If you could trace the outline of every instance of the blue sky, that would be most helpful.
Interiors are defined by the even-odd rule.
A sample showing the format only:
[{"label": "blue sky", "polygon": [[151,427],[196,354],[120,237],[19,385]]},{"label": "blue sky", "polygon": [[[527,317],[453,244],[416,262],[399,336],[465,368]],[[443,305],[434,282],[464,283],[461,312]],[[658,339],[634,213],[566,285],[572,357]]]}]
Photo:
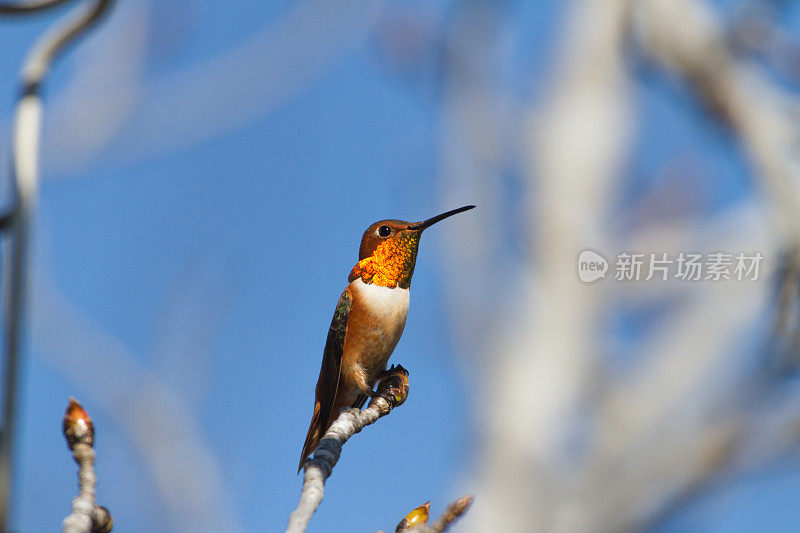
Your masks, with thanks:
[{"label": "blue sky", "polygon": [[[158,382],[115,382],[124,370],[65,371],[71,352],[58,359],[46,354],[46,346],[80,346],[85,339],[59,337],[65,331],[34,321],[33,333],[47,338],[33,344],[25,360],[14,511],[15,529],[24,532],[57,530],[75,492],[75,469],[60,433],[60,420],[70,394],[82,400],[97,428],[98,499],[112,510],[119,532],[174,530],[147,457],[131,437],[123,412],[136,417],[139,397],[160,386],[174,394],[177,412],[192,415],[188,425],[202,454],[197,469],[218,480],[218,501],[245,531],[279,531],[297,500],[301,481],[294,471],[311,412],[313,393],[332,310],[355,261],[361,232],[378,218],[424,219],[443,210],[438,180],[441,112],[434,75],[408,76],[387,61],[378,43],[370,37],[277,105],[197,142],[139,153],[133,146],[149,133],[123,124],[108,143],[73,167],[58,169],[72,154],[58,154],[45,167],[36,232],[35,280],[107,340],[123,347],[134,368]],[[482,217],[478,198],[479,209],[441,223],[423,237],[414,279],[409,320],[392,360],[411,369],[412,394],[404,406],[347,444],[310,531],[390,531],[407,511],[430,499],[434,512],[470,488],[459,486],[472,454],[468,391],[475,376],[457,365],[443,304],[442,239],[458,239],[466,216]],[[630,196],[654,186],[650,169],[678,151],[703,160],[713,178],[704,197],[710,210],[752,194],[734,141],[689,100],[683,89],[645,72],[637,96],[646,129],[630,165]],[[290,2],[219,2],[176,0],[165,2],[128,1],[107,21],[112,29],[123,10],[148,9],[149,31],[141,76],[150,81],[200,64],[236,46],[288,11]],[[747,531],[754,521],[775,530],[800,518],[788,502],[800,495],[798,472],[775,471],[728,484],[667,521],[662,531],[690,530],[699,522],[712,531]],[[537,93],[549,71],[548,54],[559,3],[506,2],[509,42],[517,51],[506,71],[514,93]],[[0,132],[8,132],[17,70],[27,47],[55,16],[0,21],[3,46],[0,65]],[[58,67],[46,90],[55,107],[61,90],[69,87],[77,59],[89,56],[95,33]],[[413,3],[411,8],[429,11],[433,26],[446,24],[450,2]],[[183,469],[171,480],[191,492],[196,479]],[[82,124],[48,124],[55,130],[80,132]],[[151,447],[169,446],[171,442],[140,436]],[[176,448],[175,461],[195,459]],[[78,364],[97,364],[88,352]],[[210,107],[237,103],[208,101]]]},{"label": "blue sky", "polygon": [[[44,275],[90,320],[128,346],[143,365],[163,372],[170,386],[197,390],[192,405],[206,446],[217,460],[233,514],[246,530],[278,529],[260,525],[276,521],[282,527],[300,491],[295,467],[313,405],[313,393],[331,313],[357,255],[360,233],[374,220],[386,217],[423,219],[437,212],[434,172],[434,110],[380,71],[369,48],[346,58],[332,72],[268,116],[229,135],[154,159],[122,166],[114,165],[114,153],[104,153],[79,176],[44,176],[37,242]],[[431,498],[444,501],[455,493],[452,484],[461,455],[452,451],[465,425],[448,350],[449,342],[437,302],[437,244],[445,232],[457,234],[458,222],[426,234],[415,274],[412,310],[402,342],[393,359],[413,369],[414,401],[350,443],[313,525],[319,530],[341,522],[341,508],[356,501],[367,509],[351,524],[354,529],[390,528],[411,508]],[[120,532],[171,529],[138,453],[114,419],[90,401],[92,383],[71,384],[33,352],[26,361],[15,520],[20,532],[57,529],[74,492],[74,470],[58,428],[67,397],[75,394],[93,414],[98,433],[99,498],[112,509]],[[250,17],[236,16],[219,6],[191,3],[199,10],[190,44],[170,61],[153,52],[153,70],[174,68],[218,51],[270,19],[270,10],[253,1]],[[206,356],[198,376],[185,378],[183,365],[193,366],[191,354],[177,362],[160,362],[159,346],[171,326],[160,323],[173,295],[188,293],[202,307]],[[11,81],[25,45],[40,32],[43,22],[14,22],[11,50],[2,54],[3,79]],[[47,94],[58,94],[58,77],[69,75],[62,66]],[[413,447],[397,434],[427,441],[424,447]],[[11,33],[12,23],[3,22],[3,31]]]}]

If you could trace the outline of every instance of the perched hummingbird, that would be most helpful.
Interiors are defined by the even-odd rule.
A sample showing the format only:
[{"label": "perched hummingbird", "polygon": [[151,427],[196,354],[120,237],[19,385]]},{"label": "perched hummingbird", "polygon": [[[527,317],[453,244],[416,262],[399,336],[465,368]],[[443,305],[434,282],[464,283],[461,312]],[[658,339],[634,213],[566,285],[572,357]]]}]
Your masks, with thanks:
[{"label": "perched hummingbird", "polygon": [[349,283],[338,301],[328,334],[316,390],[313,415],[301,454],[298,472],[343,407],[349,406],[361,408],[368,397],[373,395],[372,388],[386,369],[388,361],[404,329],[409,305],[409,289],[413,273],[421,235],[424,230],[439,221],[475,207],[471,205],[449,211],[419,223],[414,223],[398,220],[383,220],[370,225],[362,236],[358,261],[349,275]]}]

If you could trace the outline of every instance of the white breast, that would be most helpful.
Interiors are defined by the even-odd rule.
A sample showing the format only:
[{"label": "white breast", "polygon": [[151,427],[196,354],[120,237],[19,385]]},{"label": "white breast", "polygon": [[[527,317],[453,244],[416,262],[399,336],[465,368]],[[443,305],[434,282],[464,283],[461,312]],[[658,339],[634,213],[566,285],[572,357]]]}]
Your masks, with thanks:
[{"label": "white breast", "polygon": [[407,316],[409,304],[410,290],[407,288],[395,287],[397,288],[390,288],[372,284],[366,284],[359,278],[352,283],[353,288],[358,291],[359,295],[374,314],[376,319],[380,321],[386,320],[390,322],[395,322],[398,318],[403,325]]},{"label": "white breast", "polygon": [[[403,332],[408,311],[410,292],[408,288],[391,288],[364,283],[360,278],[351,283],[351,287],[357,294],[357,298],[353,305],[364,306],[368,321],[348,325],[347,338],[354,340],[352,358],[357,364],[353,365],[354,379],[359,384],[362,391],[372,387],[379,373],[385,369],[388,361]],[[346,343],[346,351],[349,351]]]}]

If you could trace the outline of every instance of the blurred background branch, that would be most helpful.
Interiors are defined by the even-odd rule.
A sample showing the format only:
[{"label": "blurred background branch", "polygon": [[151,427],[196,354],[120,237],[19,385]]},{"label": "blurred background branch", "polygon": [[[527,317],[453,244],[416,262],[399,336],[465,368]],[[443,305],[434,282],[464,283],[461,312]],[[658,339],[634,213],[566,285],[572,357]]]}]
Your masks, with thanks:
[{"label": "blurred background branch", "polygon": [[[382,1],[247,3],[239,11],[205,0],[121,2],[89,46],[76,49],[65,75],[56,73],[52,101],[42,127],[44,191],[32,277],[30,428],[26,433],[22,495],[49,491],[47,414],[76,388],[106,421],[112,446],[99,458],[119,468],[120,487],[107,486],[117,521],[150,531],[168,523],[172,531],[241,531],[257,528],[298,503],[286,490],[306,415],[296,392],[311,390],[322,342],[330,311],[323,304],[353,259],[352,241],[370,220],[416,216],[440,208],[478,202],[481,214],[455,222],[453,235],[432,236],[426,245],[439,250],[420,259],[413,312],[397,356],[414,368],[419,397],[350,444],[314,520],[320,524],[364,530],[425,500],[452,501],[467,486],[478,495],[461,530],[620,531],[705,529],[750,512],[761,526],[798,522],[778,518],[781,478],[796,484],[800,405],[796,371],[800,342],[800,258],[798,251],[799,4],[777,0],[648,0],[388,2]],[[758,281],[616,281],[582,284],[575,273],[577,256],[586,247],[610,259],[617,253],[758,252],[765,258]],[[40,524],[41,504],[20,496],[21,524]],[[3,27],[11,46],[44,27]],[[394,497],[352,489],[391,479]],[[344,517],[357,498],[364,512]],[[274,439],[273,427],[286,427],[287,438]],[[407,457],[401,469],[386,457]]]},{"label": "blurred background branch", "polygon": [[[14,118],[12,175],[14,198],[11,222],[11,246],[8,260],[3,269],[4,319],[4,364],[3,426],[0,435],[0,531],[6,531],[8,526],[8,513],[12,479],[11,474],[13,447],[16,438],[18,389],[21,344],[27,309],[25,303],[28,286],[28,256],[30,244],[31,224],[36,208],[39,184],[39,143],[42,109],[40,90],[52,63],[62,51],[83,33],[94,25],[108,8],[112,0],[98,0],[76,9],[76,14],[38,40],[27,56],[21,72],[21,91]],[[19,4],[5,4],[0,14],[13,10],[30,11],[51,7],[59,2],[32,2]]]},{"label": "blurred background branch", "polygon": [[69,0],[28,0],[30,1],[6,2],[0,2],[0,15],[22,15],[56,6]]},{"label": "blurred background branch", "polygon": [[[488,312],[467,322],[495,324],[496,332],[484,354],[501,354],[491,359],[481,405],[515,405],[483,431],[484,444],[478,454],[480,496],[471,530],[616,531],[652,525],[699,488],[743,467],[740,456],[758,434],[759,461],[747,460],[750,469],[786,452],[794,422],[783,415],[784,431],[773,418],[773,430],[785,436],[768,443],[750,424],[794,395],[776,401],[774,379],[753,371],[752,360],[735,348],[738,331],[753,330],[771,299],[768,284],[643,284],[581,285],[572,269],[579,251],[587,247],[606,251],[719,249],[760,251],[776,259],[784,249],[793,254],[798,241],[798,132],[790,110],[796,106],[792,96],[753,65],[737,57],[714,9],[702,1],[574,2],[567,12],[554,79],[540,111],[529,112],[531,147],[521,153],[530,159],[526,181],[529,242],[509,307],[496,322]],[[615,226],[614,210],[625,190],[620,177],[628,163],[637,116],[631,77],[637,53],[649,56],[657,65],[687,81],[694,97],[737,135],[751,160],[774,231],[765,235],[750,209],[730,210],[709,221],[697,220],[622,229]],[[636,311],[663,305],[670,308],[635,349],[635,362],[618,375],[609,365],[607,323],[601,310],[610,308],[630,319]]]}]

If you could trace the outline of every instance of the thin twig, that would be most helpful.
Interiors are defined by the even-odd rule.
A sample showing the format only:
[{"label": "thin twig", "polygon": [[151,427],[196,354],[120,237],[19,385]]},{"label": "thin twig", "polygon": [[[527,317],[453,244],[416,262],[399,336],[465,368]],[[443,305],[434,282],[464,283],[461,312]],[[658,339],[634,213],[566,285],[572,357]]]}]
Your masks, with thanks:
[{"label": "thin twig", "polygon": [[72,502],[71,513],[64,519],[62,527],[64,533],[87,533],[91,530],[94,505],[96,493],[95,488],[97,479],[94,468],[95,452],[91,446],[84,444],[78,444],[73,449],[73,457],[79,466],[79,494]]},{"label": "thin twig", "polygon": [[336,420],[327,431],[314,452],[314,457],[304,465],[304,481],[298,506],[290,515],[286,533],[301,533],[305,531],[313,514],[323,498],[325,480],[330,476],[340,456],[343,444],[351,437],[365,427],[374,423],[380,418],[389,414],[391,410],[404,402],[408,393],[408,373],[399,365],[396,372],[381,380],[377,388],[378,395],[372,398],[367,407],[362,410],[354,408],[343,409]]},{"label": "thin twig", "polygon": [[107,508],[95,504],[96,491],[95,489],[97,480],[94,468],[95,453],[94,448],[95,436],[93,424],[88,414],[74,398],[70,398],[63,422],[63,432],[74,459],[79,466],[79,494],[72,502],[71,512],[63,522],[63,533],[69,533],[110,532],[113,526],[113,520]]},{"label": "thin twig", "polygon": [[758,182],[771,205],[776,227],[787,249],[796,249],[800,243],[800,227],[795,221],[800,208],[800,189],[797,182],[800,175],[800,159],[796,151],[797,123],[788,111],[798,101],[752,65],[736,56],[729,45],[722,18],[715,13],[709,2],[701,0],[638,0],[635,4],[639,40],[657,64],[676,73],[690,83],[697,98],[705,103],[721,123],[729,125],[752,160]]},{"label": "thin twig", "polygon": [[635,99],[622,48],[631,22],[628,2],[596,0],[565,2],[565,25],[554,65],[555,75],[543,100],[519,112],[525,118],[528,135],[522,137],[523,193],[513,204],[524,215],[526,249],[511,291],[504,293],[500,312],[483,314],[487,324],[475,328],[483,338],[477,345],[493,355],[480,368],[485,371],[477,391],[500,405],[515,405],[515,410],[495,410],[490,424],[480,426],[483,437],[477,487],[488,499],[471,515],[470,528],[474,531],[530,531],[559,529],[552,524],[571,495],[566,473],[580,472],[581,454],[573,454],[564,443],[588,438],[587,422],[609,377],[594,335],[602,325],[609,284],[587,289],[567,267],[588,244],[600,250],[612,249],[613,232],[604,230],[614,208],[619,176],[624,172],[626,157],[633,143],[631,123]]},{"label": "thin twig", "polygon": [[[38,191],[38,169],[39,143],[42,108],[40,89],[52,63],[61,52],[78,37],[97,22],[113,0],[96,0],[87,8],[83,8],[64,24],[49,32],[35,44],[24,63],[21,75],[23,84],[14,119],[12,172],[17,202],[10,223],[13,241],[8,262],[4,271],[3,289],[8,292],[4,317],[5,321],[5,371],[3,419],[4,424],[0,436],[0,531],[7,531],[11,475],[12,444],[15,436],[19,355],[25,308],[25,296],[27,288],[27,259],[30,225],[35,210]],[[15,5],[19,8],[27,5],[29,10],[37,6],[48,7],[54,3],[42,1]],[[12,6],[8,4],[3,4],[6,13]]]},{"label": "thin twig", "polygon": [[[202,435],[199,413],[191,408],[185,394],[176,394],[174,382],[143,361],[142,357],[86,315],[86,311],[68,300],[55,286],[45,267],[32,270],[31,331],[48,332],[44,335],[33,335],[30,341],[31,350],[39,355],[68,382],[76,384],[84,389],[85,400],[90,401],[114,420],[126,420],[119,427],[134,449],[140,450],[144,470],[141,475],[152,479],[154,494],[167,512],[165,519],[171,531],[224,531],[228,533],[242,533],[246,530],[235,515],[230,495],[224,486],[217,459]],[[196,310],[185,315],[207,329],[214,328]],[[193,355],[201,360],[207,356],[202,345],[192,347]],[[199,285],[193,289],[212,301],[217,292],[204,292]],[[192,304],[185,296],[177,296],[176,306]],[[185,479],[192,479],[193,491],[185,490]],[[175,449],[182,451],[176,461]],[[190,278],[185,272],[178,275]],[[146,383],[146,392],[140,389]]]},{"label": "thin twig", "polygon": [[473,499],[473,495],[465,495],[451,503],[443,514],[432,524],[419,530],[422,533],[441,533],[447,530],[453,522],[455,522],[467,509],[470,505]]}]

